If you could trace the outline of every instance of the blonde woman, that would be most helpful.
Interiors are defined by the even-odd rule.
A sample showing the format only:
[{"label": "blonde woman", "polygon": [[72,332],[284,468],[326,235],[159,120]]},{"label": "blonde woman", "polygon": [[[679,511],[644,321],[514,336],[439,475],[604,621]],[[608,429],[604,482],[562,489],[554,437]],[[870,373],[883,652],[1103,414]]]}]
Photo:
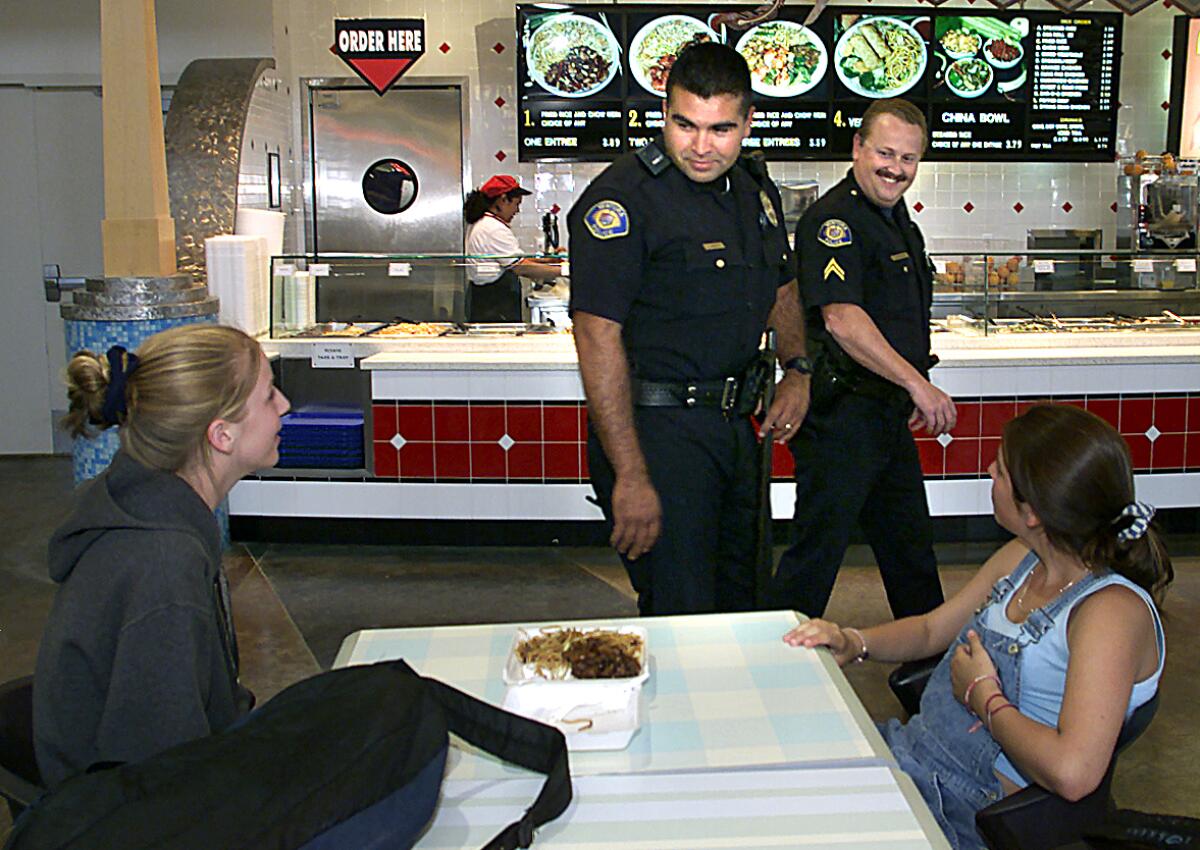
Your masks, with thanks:
[{"label": "blonde woman", "polygon": [[195,324],[168,330],[145,341],[134,354],[115,346],[102,357],[85,350],[72,357],[67,369],[70,410],[63,425],[77,436],[120,425],[121,449],[107,470],[80,489],[72,514],[53,536],[49,549],[50,575],[59,585],[39,650],[34,687],[35,750],[43,778],[50,787],[95,764],[139,760],[175,745],[226,728],[249,710],[253,698],[238,682],[238,659],[215,509],[240,477],[278,462],[280,419],[290,403],[273,385],[271,369],[258,344],[236,328]]}]

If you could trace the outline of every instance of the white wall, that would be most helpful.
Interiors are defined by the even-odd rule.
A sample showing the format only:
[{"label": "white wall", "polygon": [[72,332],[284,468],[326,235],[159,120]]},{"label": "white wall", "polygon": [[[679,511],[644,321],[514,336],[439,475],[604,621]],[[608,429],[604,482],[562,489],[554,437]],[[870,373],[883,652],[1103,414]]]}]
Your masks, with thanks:
[{"label": "white wall", "polygon": [[[42,294],[41,265],[58,262],[65,276],[102,275],[103,267],[100,225],[103,215],[99,3],[76,0],[10,0],[0,3],[0,152],[0,353],[0,453],[48,453],[53,446],[52,413],[67,406],[60,378],[65,362],[64,340],[57,305],[47,304]],[[172,85],[188,63],[197,58],[272,56],[271,0],[158,0],[159,65],[162,84]]]}]

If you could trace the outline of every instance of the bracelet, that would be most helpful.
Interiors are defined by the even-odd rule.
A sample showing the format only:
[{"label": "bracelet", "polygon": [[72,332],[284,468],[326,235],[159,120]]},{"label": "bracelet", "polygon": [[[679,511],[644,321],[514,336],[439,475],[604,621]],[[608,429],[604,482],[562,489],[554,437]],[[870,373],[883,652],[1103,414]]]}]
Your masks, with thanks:
[{"label": "bracelet", "polygon": [[983,714],[990,717],[992,702],[997,699],[1006,699],[1005,695],[1002,690],[997,692],[988,697],[985,703],[985,708]]},{"label": "bracelet", "polygon": [[866,640],[862,633],[858,629],[850,627],[843,627],[842,631],[856,636],[861,645],[861,651],[854,659],[855,663],[861,663],[869,658],[870,656]]},{"label": "bracelet", "polygon": [[986,712],[986,724],[990,732],[992,728],[992,722],[994,715],[1006,708],[1012,708],[1016,710],[1017,706],[1010,702],[1006,702]]},{"label": "bracelet", "polygon": [[991,680],[995,682],[998,687],[1002,687],[999,678],[994,674],[984,674],[978,676],[969,683],[964,693],[963,703],[970,711],[970,701],[971,695],[976,685],[983,681]]}]

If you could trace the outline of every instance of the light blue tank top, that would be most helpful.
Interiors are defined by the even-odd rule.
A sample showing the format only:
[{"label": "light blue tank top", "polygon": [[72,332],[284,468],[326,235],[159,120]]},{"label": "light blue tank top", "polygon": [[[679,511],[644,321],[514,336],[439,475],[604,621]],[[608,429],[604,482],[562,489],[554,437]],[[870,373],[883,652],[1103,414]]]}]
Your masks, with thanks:
[{"label": "light blue tank top", "polygon": [[[1021,713],[1045,725],[1056,728],[1062,704],[1069,653],[1066,625],[1071,612],[1081,601],[1097,591],[1112,584],[1119,584],[1137,593],[1149,607],[1153,618],[1158,652],[1158,666],[1152,675],[1134,684],[1125,716],[1129,718],[1136,709],[1151,699],[1156,692],[1165,663],[1165,637],[1160,617],[1151,597],[1145,590],[1123,576],[1112,572],[1100,575],[1074,600],[1059,612],[1055,625],[1036,642],[1025,646],[1022,651],[1018,708]],[[1012,622],[1006,613],[1009,602],[1038,562],[1037,554],[1030,552],[1012,573],[1012,590],[984,611],[984,623],[988,628],[1008,636],[1018,637],[1022,627]],[[1002,752],[996,759],[995,770],[1022,788],[1030,784]]]}]

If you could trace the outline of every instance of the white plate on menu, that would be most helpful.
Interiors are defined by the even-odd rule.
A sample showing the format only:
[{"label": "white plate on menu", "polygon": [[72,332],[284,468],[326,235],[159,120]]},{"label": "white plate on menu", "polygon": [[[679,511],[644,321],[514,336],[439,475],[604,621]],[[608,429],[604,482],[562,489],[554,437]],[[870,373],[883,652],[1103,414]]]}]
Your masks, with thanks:
[{"label": "white plate on menu", "polygon": [[634,680],[608,680],[622,683],[615,687],[599,688],[594,685],[601,680],[583,681],[576,680],[509,686],[501,706],[513,713],[554,726],[564,733],[569,751],[621,750],[628,746],[640,724],[640,699],[641,683]]}]

